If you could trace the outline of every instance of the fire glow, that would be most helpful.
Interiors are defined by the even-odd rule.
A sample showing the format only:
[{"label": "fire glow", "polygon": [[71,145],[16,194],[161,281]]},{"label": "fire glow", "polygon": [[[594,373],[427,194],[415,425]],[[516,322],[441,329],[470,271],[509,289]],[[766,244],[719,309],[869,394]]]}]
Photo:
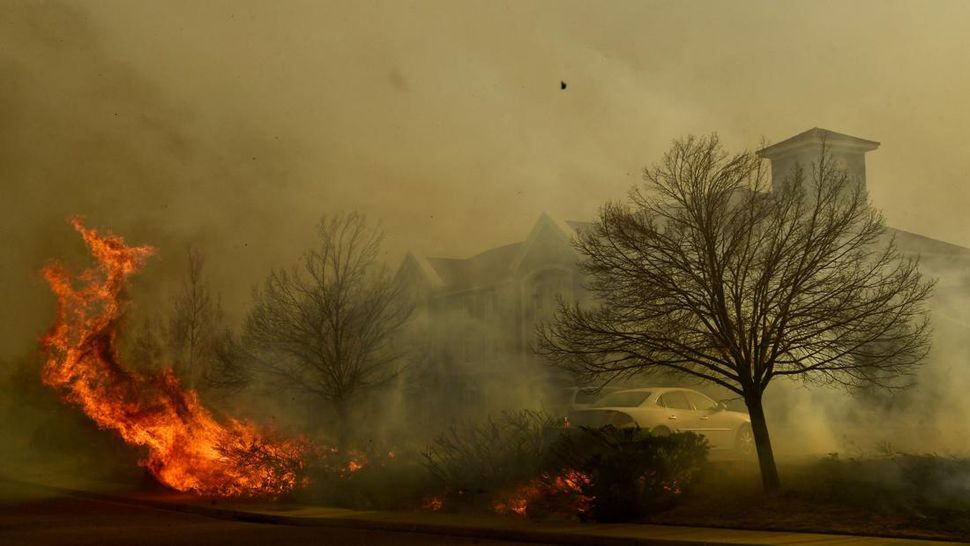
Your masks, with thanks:
[{"label": "fire glow", "polygon": [[529,507],[537,501],[541,501],[549,505],[559,505],[560,510],[566,513],[582,516],[589,511],[589,504],[592,498],[583,494],[584,487],[590,484],[591,478],[586,474],[573,470],[566,470],[560,474],[554,475],[544,474],[541,478],[518,486],[507,495],[501,495],[493,504],[493,509],[496,513],[506,515],[527,516]]},{"label": "fire glow", "polygon": [[126,369],[119,360],[115,346],[117,329],[122,320],[126,303],[125,289],[128,276],[136,272],[155,249],[147,246],[128,247],[120,236],[88,229],[76,218],[70,221],[83,238],[97,264],[74,277],[65,267],[55,263],[46,267],[42,273],[58,299],[57,321],[40,342],[48,357],[42,375],[44,383],[57,390],[65,400],[80,407],[101,428],[116,430],[127,443],[145,448],[148,454],[141,462],[160,482],[176,490],[204,495],[231,496],[278,495],[301,485],[307,445],[301,440],[267,438],[252,424],[233,419],[221,423],[202,405],[196,392],[182,388],[178,379],[170,369],[150,375]]}]

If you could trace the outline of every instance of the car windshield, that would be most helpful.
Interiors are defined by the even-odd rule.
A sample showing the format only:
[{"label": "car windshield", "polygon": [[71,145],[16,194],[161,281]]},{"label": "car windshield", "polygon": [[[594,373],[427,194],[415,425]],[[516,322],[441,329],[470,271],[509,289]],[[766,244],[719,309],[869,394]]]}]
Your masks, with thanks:
[{"label": "car windshield", "polygon": [[638,407],[649,397],[651,393],[647,391],[627,391],[623,392],[618,392],[607,395],[600,399],[595,405],[595,407]]}]

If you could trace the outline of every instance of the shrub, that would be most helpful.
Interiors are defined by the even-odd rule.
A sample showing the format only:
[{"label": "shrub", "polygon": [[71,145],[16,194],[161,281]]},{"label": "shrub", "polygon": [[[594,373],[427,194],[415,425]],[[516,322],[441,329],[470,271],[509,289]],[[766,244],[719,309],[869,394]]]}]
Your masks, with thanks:
[{"label": "shrub", "polygon": [[670,508],[695,484],[706,459],[708,448],[706,439],[693,433],[677,433],[666,436],[654,436],[637,429],[618,429],[609,426],[599,429],[581,429],[562,437],[551,451],[561,468],[575,469],[589,478],[581,483],[580,489],[589,500],[589,515],[597,521],[610,522],[637,520],[652,512]]},{"label": "shrub", "polygon": [[491,501],[496,493],[530,481],[541,475],[548,451],[547,431],[553,426],[552,418],[541,412],[524,410],[515,412],[506,412],[477,424],[466,423],[453,426],[436,437],[424,455],[426,468],[442,487],[447,498],[473,504]]},{"label": "shrub", "polygon": [[915,512],[925,515],[937,515],[955,511],[970,511],[970,459],[928,454],[917,455],[913,454],[897,453],[892,456],[899,469],[901,493],[909,502],[910,508]]},{"label": "shrub", "polygon": [[928,454],[901,453],[886,447],[879,456],[843,459],[833,452],[809,468],[800,488],[829,502],[844,506],[881,512],[916,517],[924,526],[932,520],[946,521],[957,515],[965,516],[970,509],[970,459]]},{"label": "shrub", "polygon": [[398,453],[394,451],[366,451],[352,450],[344,454],[332,452],[322,453],[312,463],[309,469],[309,488],[296,492],[297,500],[357,509],[411,509],[419,507],[423,497],[433,492],[434,484],[416,453]]}]

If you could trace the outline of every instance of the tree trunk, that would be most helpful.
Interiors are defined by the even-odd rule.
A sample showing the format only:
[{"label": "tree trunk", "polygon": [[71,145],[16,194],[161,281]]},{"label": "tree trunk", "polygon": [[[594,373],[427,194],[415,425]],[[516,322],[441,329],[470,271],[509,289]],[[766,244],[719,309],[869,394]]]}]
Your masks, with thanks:
[{"label": "tree trunk", "polygon": [[780,488],[780,481],[774,457],[762,403],[761,394],[745,397],[746,405],[748,409],[759,462],[760,472],[765,493],[777,492]]},{"label": "tree trunk", "polygon": [[337,449],[341,454],[345,454],[349,448],[350,427],[349,416],[349,408],[346,400],[342,399],[334,400],[337,422]]}]

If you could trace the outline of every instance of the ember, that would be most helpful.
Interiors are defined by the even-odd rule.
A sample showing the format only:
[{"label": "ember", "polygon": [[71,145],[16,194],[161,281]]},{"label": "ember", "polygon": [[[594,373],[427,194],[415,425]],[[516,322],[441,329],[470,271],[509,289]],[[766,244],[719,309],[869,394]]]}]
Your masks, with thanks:
[{"label": "ember", "polygon": [[567,470],[557,475],[544,474],[541,478],[516,487],[510,494],[502,495],[493,503],[493,509],[496,513],[523,516],[527,516],[531,505],[539,503],[543,504],[546,511],[567,513],[581,516],[588,512],[591,498],[583,493],[583,487],[589,485],[590,479],[586,474],[573,470]]},{"label": "ember", "polygon": [[126,302],[124,295],[127,280],[154,251],[151,247],[128,247],[118,235],[99,233],[82,225],[79,219],[72,219],[72,224],[81,235],[98,264],[74,278],[63,266],[52,264],[45,268],[43,274],[58,299],[57,321],[41,341],[48,358],[43,370],[43,381],[60,392],[65,400],[78,406],[101,427],[116,430],[127,443],[147,448],[147,456],[141,463],[162,483],[177,490],[217,496],[279,495],[301,484],[306,446],[303,440],[272,440],[262,436],[253,424],[231,419],[222,424],[202,405],[196,392],[182,388],[178,379],[170,369],[157,374],[145,374],[126,369],[119,360],[115,348],[115,340]]},{"label": "ember", "polygon": [[433,511],[440,511],[443,507],[443,499],[440,497],[434,496],[436,497],[428,497],[423,500],[422,504],[422,508],[426,510]]}]

